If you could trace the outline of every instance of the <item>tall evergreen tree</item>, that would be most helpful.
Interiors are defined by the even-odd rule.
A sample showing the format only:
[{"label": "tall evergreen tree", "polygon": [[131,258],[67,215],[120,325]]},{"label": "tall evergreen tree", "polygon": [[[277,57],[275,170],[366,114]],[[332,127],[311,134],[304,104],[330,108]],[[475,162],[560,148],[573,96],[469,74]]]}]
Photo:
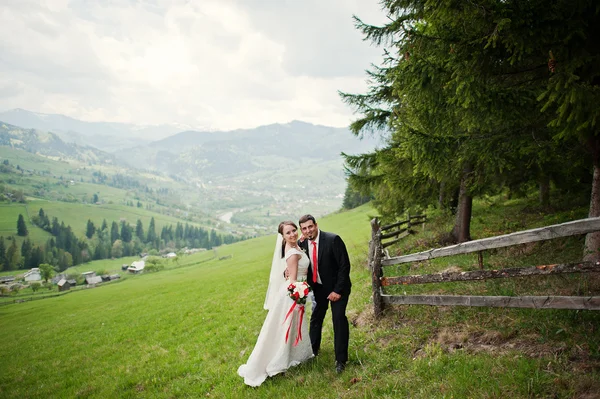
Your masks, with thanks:
[{"label": "tall evergreen tree", "polygon": [[61,226],[59,222],[57,217],[53,217],[51,225],[51,234],[56,237],[59,236],[61,230]]},{"label": "tall evergreen tree", "polygon": [[24,218],[22,214],[19,214],[17,224],[17,235],[22,236],[27,236],[28,234],[28,232],[26,224]]},{"label": "tall evergreen tree", "polygon": [[[559,1],[550,6],[543,2],[522,2],[485,0],[478,2],[430,2],[423,0],[383,1],[390,22],[380,27],[370,26],[357,19],[357,24],[367,38],[376,44],[388,46],[383,64],[369,74],[372,84],[367,94],[352,95],[342,94],[345,101],[354,106],[363,116],[350,126],[355,134],[361,135],[372,129],[385,129],[386,147],[373,153],[350,161],[354,180],[370,183],[372,190],[385,189],[375,200],[394,203],[378,197],[396,198],[402,182],[421,186],[418,173],[423,175],[430,186],[438,186],[446,192],[459,192],[459,205],[453,233],[458,241],[468,240],[472,198],[479,193],[496,190],[503,184],[513,185],[535,180],[539,182],[541,201],[547,200],[550,173],[559,171],[557,160],[562,160],[566,148],[568,157],[576,159],[577,146],[568,145],[558,149],[556,143],[563,139],[571,143],[574,137],[581,137],[584,144],[599,136],[597,127],[599,90],[599,49],[593,38],[598,37],[600,8],[591,0],[577,2]],[[391,170],[394,163],[406,165],[397,181],[381,172]],[[551,115],[543,110],[552,110],[556,116],[548,128]],[[573,169],[571,164],[562,165],[562,169]],[[600,195],[597,194],[598,211],[600,215]],[[598,240],[594,248],[600,248],[600,233]],[[594,145],[588,145],[593,156]],[[597,189],[600,194],[600,172]]]},{"label": "tall evergreen tree", "polygon": [[43,229],[47,231],[50,231],[51,227],[50,221],[48,217],[42,208],[40,208],[38,212],[38,226]]},{"label": "tall evergreen tree", "polygon": [[119,229],[118,225],[116,221],[113,221],[111,225],[111,230],[110,235],[111,245],[115,241],[120,238]]},{"label": "tall evergreen tree", "polygon": [[8,270],[8,265],[4,237],[0,236],[0,270]]},{"label": "tall evergreen tree", "polygon": [[17,246],[16,241],[13,236],[11,244],[8,248],[6,254],[8,266],[7,270],[16,270],[19,268],[21,259],[20,252]]},{"label": "tall evergreen tree", "polygon": [[131,242],[132,238],[132,229],[130,225],[124,221],[122,221],[121,224],[121,229],[120,236],[123,242],[127,243]]},{"label": "tall evergreen tree", "polygon": [[33,268],[38,266],[45,261],[44,257],[44,253],[41,247],[40,246],[36,246],[32,249],[31,254],[30,261],[30,265],[29,267]]},{"label": "tall evergreen tree", "polygon": [[154,243],[157,237],[155,227],[155,222],[154,217],[152,217],[149,225],[147,233],[146,242],[151,243],[149,244],[154,245]]},{"label": "tall evergreen tree", "polygon": [[38,265],[32,265],[31,259],[32,257],[33,246],[29,238],[26,238],[23,242],[21,246],[21,254],[23,262],[23,268],[27,269],[28,268],[36,267]]},{"label": "tall evergreen tree", "polygon": [[136,225],[136,229],[135,234],[142,242],[145,240],[145,236],[144,232],[143,225],[140,219],[138,219]]},{"label": "tall evergreen tree", "polygon": [[89,239],[91,239],[94,234],[96,229],[95,228],[94,224],[89,218],[87,222],[86,233],[86,237]]}]

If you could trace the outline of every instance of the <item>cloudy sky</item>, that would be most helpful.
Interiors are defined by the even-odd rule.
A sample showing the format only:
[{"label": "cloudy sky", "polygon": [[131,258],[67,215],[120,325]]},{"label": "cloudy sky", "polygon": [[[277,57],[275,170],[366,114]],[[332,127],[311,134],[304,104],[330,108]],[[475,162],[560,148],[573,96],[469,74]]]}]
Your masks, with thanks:
[{"label": "cloudy sky", "polygon": [[366,87],[364,70],[381,59],[381,49],[372,47],[353,26],[352,15],[357,15],[367,23],[379,24],[385,19],[377,0],[28,0],[0,0],[0,111],[17,108],[46,113],[58,113],[89,121],[115,121],[142,124],[178,123],[210,129],[230,129],[297,120],[332,126],[347,126],[352,119],[352,110],[340,101],[337,91],[362,92]]}]

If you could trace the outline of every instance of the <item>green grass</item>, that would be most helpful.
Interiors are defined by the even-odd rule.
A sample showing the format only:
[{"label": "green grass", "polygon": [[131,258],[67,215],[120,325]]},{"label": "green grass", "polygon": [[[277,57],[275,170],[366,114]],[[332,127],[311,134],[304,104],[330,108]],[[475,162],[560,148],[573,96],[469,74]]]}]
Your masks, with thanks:
[{"label": "green grass", "polygon": [[[167,398],[229,397],[418,398],[568,398],[594,394],[600,387],[598,336],[599,312],[554,311],[408,306],[387,309],[382,320],[374,320],[370,301],[371,279],[366,267],[366,253],[370,233],[369,218],[376,212],[365,206],[352,211],[333,215],[318,221],[321,229],[337,232],[343,237],[351,254],[353,288],[348,311],[351,322],[350,361],[345,374],[335,375],[332,332],[330,316],[325,321],[323,346],[319,357],[267,381],[257,389],[246,387],[236,373],[238,366],[245,362],[254,344],[265,316],[262,306],[270,265],[274,236],[262,237],[219,248],[216,256],[212,251],[184,257],[165,271],[134,276],[123,281],[54,298],[0,307],[0,340],[3,344],[0,366],[0,396],[4,398],[80,397]],[[232,257],[219,261],[226,254]]]},{"label": "green grass", "polygon": [[16,239],[20,250],[21,243],[26,238],[17,236],[17,222],[19,213],[23,215],[28,231],[28,236],[32,242],[40,244],[45,243],[51,236],[51,234],[32,224],[29,217],[27,205],[25,204],[11,203],[13,204],[0,204],[0,236],[5,237],[5,246],[8,247],[11,243],[6,241],[6,237],[14,236]]},{"label": "green grass", "polygon": [[[98,205],[54,202],[46,201],[31,201],[28,205],[29,210],[37,214],[39,208],[43,208],[45,212],[50,218],[57,217],[59,221],[71,226],[73,231],[81,235],[85,234],[88,219],[91,219],[96,227],[100,228],[104,219],[108,222],[109,229],[112,221],[116,221],[120,225],[120,220],[125,220],[135,229],[138,218],[141,220],[144,228],[144,233],[147,233],[151,218],[154,217],[156,233],[159,235],[163,226],[172,225],[174,229],[178,222],[185,224],[187,221],[174,217],[160,214],[141,208],[127,206],[114,204],[106,204]],[[188,223],[198,226],[198,224],[189,222]],[[203,227],[206,229],[211,227]]]},{"label": "green grass", "polygon": [[[110,229],[111,222],[116,221],[120,225],[122,220],[126,221],[135,229],[137,219],[141,219],[146,234],[152,217],[154,217],[156,234],[160,235],[162,227],[170,225],[174,228],[178,222],[183,224],[188,223],[195,226],[201,226],[197,223],[191,222],[172,216],[156,213],[146,209],[115,204],[107,204],[97,205],[48,201],[36,199],[30,199],[27,204],[15,203],[8,203],[0,204],[0,236],[8,237],[15,236],[20,247],[24,238],[16,235],[17,231],[16,227],[19,214],[23,214],[28,228],[29,236],[33,243],[40,245],[45,244],[52,235],[31,223],[30,217],[38,214],[41,207],[51,220],[55,217],[66,225],[70,225],[76,235],[83,239],[85,235],[88,219],[91,219],[96,227],[100,228],[105,218]],[[210,231],[213,227],[223,235],[223,231],[212,224],[205,224],[200,227]]]}]

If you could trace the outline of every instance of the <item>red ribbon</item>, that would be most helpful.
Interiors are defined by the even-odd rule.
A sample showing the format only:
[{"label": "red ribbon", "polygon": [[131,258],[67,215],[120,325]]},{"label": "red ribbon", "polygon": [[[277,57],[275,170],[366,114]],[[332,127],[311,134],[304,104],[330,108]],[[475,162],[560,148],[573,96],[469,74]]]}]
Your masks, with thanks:
[{"label": "red ribbon", "polygon": [[[297,346],[302,339],[302,324],[303,318],[305,311],[305,306],[302,304],[298,304],[294,301],[287,314],[284,320],[284,325],[290,315],[292,314],[297,305],[299,308],[300,320],[299,318],[298,331],[297,336],[293,346]],[[288,342],[289,335],[292,324],[292,320],[290,320],[290,323],[286,332],[285,342]]]}]

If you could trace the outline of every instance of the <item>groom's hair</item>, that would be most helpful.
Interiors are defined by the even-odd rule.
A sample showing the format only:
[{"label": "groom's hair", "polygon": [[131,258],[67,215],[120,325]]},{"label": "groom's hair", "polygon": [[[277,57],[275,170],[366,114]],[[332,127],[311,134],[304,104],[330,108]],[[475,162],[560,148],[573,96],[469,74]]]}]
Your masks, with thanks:
[{"label": "groom's hair", "polygon": [[309,220],[313,222],[315,224],[317,223],[315,219],[312,215],[308,214],[307,214],[303,216],[299,219],[299,224],[305,223],[309,221]]}]

